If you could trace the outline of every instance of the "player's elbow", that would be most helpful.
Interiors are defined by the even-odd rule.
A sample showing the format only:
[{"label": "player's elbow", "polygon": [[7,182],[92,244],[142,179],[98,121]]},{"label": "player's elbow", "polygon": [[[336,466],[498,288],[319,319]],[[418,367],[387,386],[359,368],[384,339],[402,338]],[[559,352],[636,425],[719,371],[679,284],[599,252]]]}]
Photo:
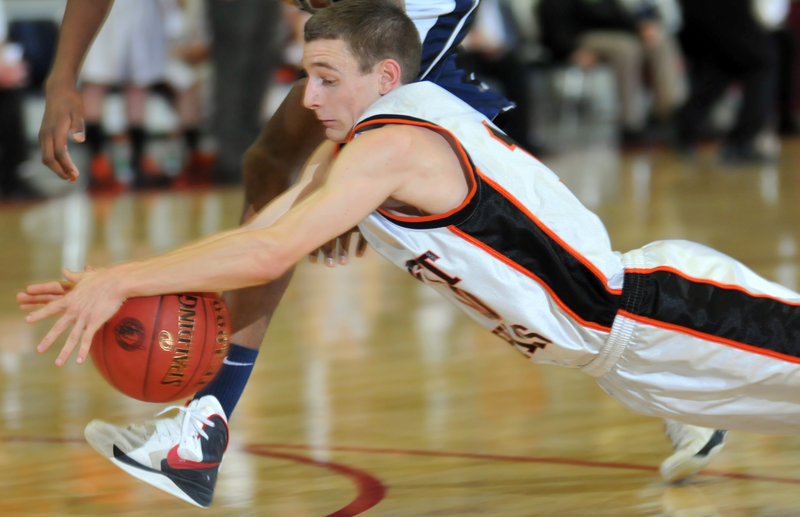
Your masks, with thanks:
[{"label": "player's elbow", "polygon": [[261,241],[253,251],[252,256],[252,265],[256,278],[262,283],[268,283],[281,277],[293,267],[295,262],[284,250],[283,248],[270,241]]}]

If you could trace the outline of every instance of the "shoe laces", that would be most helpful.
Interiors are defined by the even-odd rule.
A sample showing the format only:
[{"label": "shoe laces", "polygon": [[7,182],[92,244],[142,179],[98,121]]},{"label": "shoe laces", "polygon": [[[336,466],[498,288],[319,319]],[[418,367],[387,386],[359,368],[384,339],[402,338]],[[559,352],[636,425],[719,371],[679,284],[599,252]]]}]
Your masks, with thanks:
[{"label": "shoe laces", "polygon": [[161,411],[159,415],[168,411],[177,409],[182,417],[182,422],[178,431],[177,427],[169,426],[168,432],[179,431],[179,435],[172,443],[178,442],[178,448],[179,456],[185,459],[189,459],[195,461],[201,461],[203,457],[202,450],[200,446],[200,438],[209,438],[205,430],[205,426],[214,427],[215,424],[206,417],[203,413],[203,409],[195,399],[187,406],[170,406]]},{"label": "shoe laces", "polygon": [[[157,437],[159,441],[166,441],[166,443],[174,443],[180,438],[180,426],[175,418],[162,418],[160,419],[155,419],[152,423],[154,426],[153,434]],[[157,416],[162,415],[166,410],[158,413]],[[146,433],[146,426],[145,428],[144,427]]]}]

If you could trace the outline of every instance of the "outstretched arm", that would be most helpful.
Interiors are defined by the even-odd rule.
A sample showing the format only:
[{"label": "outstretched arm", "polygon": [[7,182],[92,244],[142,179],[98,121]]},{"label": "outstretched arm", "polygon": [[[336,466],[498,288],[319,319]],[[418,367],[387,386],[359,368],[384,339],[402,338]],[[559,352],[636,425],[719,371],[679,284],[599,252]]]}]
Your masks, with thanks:
[{"label": "outstretched arm", "polygon": [[[327,140],[317,148],[309,159],[300,178],[294,185],[272,201],[249,220],[245,226],[251,229],[262,228],[270,225],[289,210],[293,206],[321,184],[335,154],[335,144]],[[34,311],[53,301],[58,300],[67,294],[74,286],[73,281],[54,281],[32,284],[27,286],[25,291],[17,293],[16,298],[20,309],[29,312]],[[228,230],[211,235],[188,244],[179,249],[189,252],[195,247],[202,248],[212,241],[219,239],[237,230]]]},{"label": "outstretched arm", "polygon": [[43,163],[63,179],[74,182],[80,174],[72,160],[67,149],[67,142],[70,131],[75,142],[82,142],[84,138],[83,103],[76,86],[78,76],[82,62],[94,37],[103,23],[112,5],[113,0],[68,0],[61,26],[57,49],[52,68],[45,83],[45,110],[39,132],[39,139]]},{"label": "outstretched arm", "polygon": [[277,278],[312,250],[352,227],[392,195],[403,176],[393,167],[399,160],[373,148],[368,154],[362,151],[369,145],[370,135],[365,135],[346,147],[327,171],[321,170],[307,179],[306,188],[300,187],[290,209],[280,216],[280,204],[288,200],[283,196],[269,205],[247,225],[212,236],[157,257],[80,273],[65,271],[66,280],[75,285],[68,292],[28,315],[27,322],[35,322],[51,316],[61,315],[37,347],[40,352],[47,350],[60,335],[68,331],[67,340],[56,360],[56,365],[62,365],[78,345],[78,363],[85,361],[94,334],[116,311],[126,298],[176,292],[229,290],[265,283]]}]

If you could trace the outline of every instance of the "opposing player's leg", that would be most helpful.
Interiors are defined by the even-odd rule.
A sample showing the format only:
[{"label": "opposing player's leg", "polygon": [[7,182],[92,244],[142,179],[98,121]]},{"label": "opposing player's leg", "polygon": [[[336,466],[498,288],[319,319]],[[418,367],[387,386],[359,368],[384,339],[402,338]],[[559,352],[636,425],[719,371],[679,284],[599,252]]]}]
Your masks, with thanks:
[{"label": "opposing player's leg", "polygon": [[[228,442],[227,423],[247,383],[268,325],[291,277],[290,272],[270,284],[229,292],[225,294],[232,320],[231,346],[224,363],[214,380],[197,393],[187,408],[173,416],[123,427],[100,421],[91,421],[83,433],[91,446],[124,470],[158,488],[196,505],[207,507],[211,503],[219,465]],[[242,220],[246,221],[262,207],[287,188],[313,150],[324,139],[323,128],[311,112],[301,106],[303,83],[299,82],[292,90],[246,154],[244,160],[245,204]]]}]

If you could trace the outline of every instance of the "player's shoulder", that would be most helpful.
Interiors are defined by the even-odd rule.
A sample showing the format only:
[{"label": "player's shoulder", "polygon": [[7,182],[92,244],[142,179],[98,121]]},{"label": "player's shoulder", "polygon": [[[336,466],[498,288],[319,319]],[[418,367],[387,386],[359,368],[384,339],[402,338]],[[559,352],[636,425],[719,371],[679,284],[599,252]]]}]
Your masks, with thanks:
[{"label": "player's shoulder", "polygon": [[387,120],[385,124],[374,126],[360,133],[344,147],[350,151],[351,156],[356,155],[362,159],[366,156],[386,164],[389,168],[406,167],[412,166],[420,161],[429,161],[430,157],[423,156],[434,148],[433,143],[441,138],[433,128],[414,124],[408,124],[401,120],[397,123]]},{"label": "player's shoulder", "polygon": [[415,126],[405,124],[402,119],[393,120],[391,117],[387,116],[387,118],[374,125],[368,125],[358,132],[348,145],[359,149],[369,146],[373,148],[379,147],[393,149],[405,149],[412,144],[415,139],[420,138],[419,129]]}]

